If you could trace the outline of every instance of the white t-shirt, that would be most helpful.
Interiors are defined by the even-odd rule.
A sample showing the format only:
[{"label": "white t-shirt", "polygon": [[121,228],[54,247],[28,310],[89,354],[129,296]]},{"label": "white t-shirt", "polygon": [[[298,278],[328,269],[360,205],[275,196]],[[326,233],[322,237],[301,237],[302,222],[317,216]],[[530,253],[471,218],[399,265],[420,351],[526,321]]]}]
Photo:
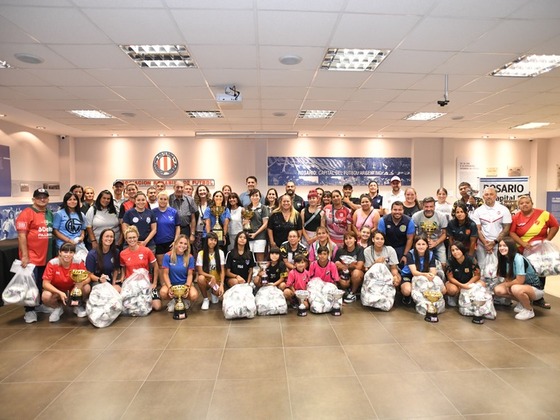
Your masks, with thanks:
[{"label": "white t-shirt", "polygon": [[392,203],[396,201],[400,201],[403,202],[405,201],[405,197],[404,190],[400,189],[398,194],[393,194],[392,189],[390,194],[386,195],[383,200],[384,202],[383,208],[387,210],[386,214],[387,213],[390,213]]},{"label": "white t-shirt", "polygon": [[503,224],[512,224],[512,218],[509,209],[497,202],[495,202],[494,206],[490,207],[484,204],[473,211],[472,218],[473,222],[478,226],[479,226],[484,236],[487,240],[496,240],[503,229]]}]

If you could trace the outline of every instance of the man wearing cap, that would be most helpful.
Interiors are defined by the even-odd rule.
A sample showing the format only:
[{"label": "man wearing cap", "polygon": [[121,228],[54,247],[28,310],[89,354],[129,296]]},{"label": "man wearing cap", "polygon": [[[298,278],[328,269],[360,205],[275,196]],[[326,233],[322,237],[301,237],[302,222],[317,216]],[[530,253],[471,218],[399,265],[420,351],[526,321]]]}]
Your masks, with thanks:
[{"label": "man wearing cap", "polygon": [[390,194],[384,198],[384,205],[385,213],[389,213],[392,207],[392,203],[396,201],[405,202],[405,196],[404,192],[401,188],[401,178],[398,176],[393,176],[390,181],[391,186],[392,190]]},{"label": "man wearing cap", "polygon": [[[35,265],[33,273],[39,292],[39,299],[42,293],[42,278],[48,261],[54,257],[53,218],[53,214],[47,207],[49,200],[49,194],[46,189],[40,188],[33,192],[33,202],[32,206],[25,209],[20,213],[16,220],[16,227],[18,234],[18,239],[19,255],[22,267],[26,267],[29,263]],[[25,314],[24,319],[26,323],[32,323],[37,322],[37,312],[48,313],[53,312],[41,304],[35,307],[25,307]]]},{"label": "man wearing cap", "polygon": [[351,184],[347,183],[343,185],[343,195],[342,204],[346,207],[354,211],[360,208],[361,208],[360,203],[360,199],[358,198],[352,197],[353,187]]},{"label": "man wearing cap", "polygon": [[113,184],[113,199],[117,213],[118,214],[119,213],[121,204],[125,202],[125,198],[123,194],[124,188],[124,184],[121,180],[116,180]]},{"label": "man wearing cap", "polygon": [[195,236],[196,218],[195,220],[196,206],[193,198],[185,194],[185,182],[177,180],[174,185],[174,192],[169,197],[169,205],[178,211],[180,223],[180,233],[188,237],[190,242],[194,242]]},{"label": "man wearing cap", "polygon": [[286,184],[285,188],[286,194],[290,196],[292,199],[293,206],[295,210],[299,213],[305,206],[305,202],[303,198],[295,193],[296,187],[295,183],[292,181],[288,181]]}]

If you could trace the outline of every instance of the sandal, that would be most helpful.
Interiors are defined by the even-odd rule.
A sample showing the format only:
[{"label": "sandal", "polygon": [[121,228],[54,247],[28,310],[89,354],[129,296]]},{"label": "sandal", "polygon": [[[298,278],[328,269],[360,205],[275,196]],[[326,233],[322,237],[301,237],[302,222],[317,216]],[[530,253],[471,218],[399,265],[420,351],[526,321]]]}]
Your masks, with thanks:
[{"label": "sandal", "polygon": [[544,300],[544,298],[543,298],[533,301],[533,305],[546,309],[551,309],[551,305]]}]

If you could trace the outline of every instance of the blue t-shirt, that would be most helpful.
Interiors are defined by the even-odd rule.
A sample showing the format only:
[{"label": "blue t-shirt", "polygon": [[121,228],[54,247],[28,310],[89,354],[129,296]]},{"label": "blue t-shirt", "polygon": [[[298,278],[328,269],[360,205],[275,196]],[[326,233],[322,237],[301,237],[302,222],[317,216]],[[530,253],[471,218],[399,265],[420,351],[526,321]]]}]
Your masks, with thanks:
[{"label": "blue t-shirt", "polygon": [[[411,272],[409,266],[413,264],[416,265],[417,270],[423,272],[424,262],[424,256],[419,257],[419,262],[415,262],[414,251],[410,250],[406,255],[407,261],[401,272],[402,276],[411,277]],[[434,255],[432,251],[429,251],[428,257],[429,259],[429,267],[431,268],[436,267]]]},{"label": "blue t-shirt", "polygon": [[[138,212],[136,208],[131,208],[130,210],[126,211],[123,218],[123,222],[131,226],[136,226],[139,232],[139,240],[142,241],[148,236],[151,230],[151,224],[156,222],[153,211],[150,209],[146,209],[142,212]],[[147,247],[152,246],[154,243],[153,237],[152,240],[146,245]]]},{"label": "blue t-shirt", "polygon": [[[71,239],[74,239],[80,237],[82,231],[86,229],[86,220],[85,215],[81,212],[82,219],[80,219],[77,212],[72,212],[69,216],[63,208],[54,214],[53,224],[53,228],[57,230],[62,234]],[[57,248],[60,248],[64,243],[64,241],[57,238],[56,243]]]},{"label": "blue t-shirt", "polygon": [[416,232],[416,228],[414,223],[410,217],[403,214],[402,217],[396,225],[390,213],[380,219],[378,225],[378,230],[386,235],[385,245],[392,246],[396,251],[399,259],[402,257],[402,253],[407,241],[408,235],[414,235]]},{"label": "blue t-shirt", "polygon": [[194,270],[195,266],[195,261],[193,256],[189,255],[188,267],[184,267],[184,260],[183,255],[177,255],[177,260],[175,264],[171,263],[170,258],[172,254],[168,253],[164,255],[162,267],[169,269],[169,278],[172,285],[182,285],[186,284],[188,272],[188,270]]},{"label": "blue t-shirt", "polygon": [[[203,216],[203,220],[209,219],[210,221],[210,228],[212,229],[216,223],[216,216],[212,213],[212,209],[209,207],[207,207],[204,212]],[[223,227],[224,224],[226,219],[231,219],[230,209],[226,207],[223,213],[221,214],[220,219],[220,225]],[[206,238],[207,235],[206,228],[204,228],[203,233],[203,238]]]},{"label": "blue t-shirt", "polygon": [[[513,271],[514,277],[521,275],[525,275],[525,284],[529,285],[541,290],[543,289],[541,282],[532,265],[520,254],[516,254],[514,258],[514,262]],[[509,262],[506,266],[506,272],[509,272]]]},{"label": "blue t-shirt", "polygon": [[114,254],[110,252],[103,255],[103,269],[100,273],[97,264],[97,252],[94,248],[88,252],[85,263],[86,269],[90,272],[97,276],[104,274],[110,277],[112,283],[114,279],[112,277],[115,269],[119,269],[120,267],[119,256],[118,258],[119,252],[116,253],[116,260]]},{"label": "blue t-shirt", "polygon": [[176,227],[180,225],[180,219],[177,210],[171,207],[167,207],[163,212],[157,207],[152,209],[157,225],[157,231],[154,240],[155,244],[163,244],[173,242],[175,238]]}]

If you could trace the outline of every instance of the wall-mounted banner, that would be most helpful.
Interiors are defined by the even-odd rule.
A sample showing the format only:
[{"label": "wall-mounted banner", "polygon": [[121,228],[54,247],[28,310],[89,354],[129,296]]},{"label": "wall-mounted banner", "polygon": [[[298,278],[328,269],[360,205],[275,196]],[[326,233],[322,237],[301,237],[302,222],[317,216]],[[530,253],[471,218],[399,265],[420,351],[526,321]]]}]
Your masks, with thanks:
[{"label": "wall-mounted banner", "polygon": [[560,220],[560,191],[548,191],[547,193],[546,210],[556,217],[556,219]]},{"label": "wall-mounted banner", "polygon": [[515,211],[517,208],[517,199],[522,195],[529,194],[529,177],[492,177],[490,178],[480,178],[480,190],[479,195],[482,196],[484,188],[488,187],[492,187],[496,188],[498,199],[498,201],[510,209],[510,211]]},{"label": "wall-mounted banner", "polygon": [[133,182],[137,184],[139,188],[148,188],[152,186],[155,186],[157,182],[161,182],[163,181],[166,186],[172,188],[175,182],[176,181],[180,180],[184,182],[193,186],[204,185],[210,187],[215,186],[215,179],[182,179],[178,178],[174,179],[168,179],[164,180],[160,179],[127,179],[119,178],[118,180],[122,181],[125,185],[129,183]]},{"label": "wall-mounted banner", "polygon": [[362,158],[358,157],[350,158],[299,157],[268,157],[268,184],[272,186],[284,185],[289,181],[293,181],[298,185],[326,185],[341,186],[347,182],[355,186],[366,186],[371,180],[375,180],[381,185],[390,185],[391,176],[397,175],[402,179],[402,185],[411,185],[411,158]]}]

